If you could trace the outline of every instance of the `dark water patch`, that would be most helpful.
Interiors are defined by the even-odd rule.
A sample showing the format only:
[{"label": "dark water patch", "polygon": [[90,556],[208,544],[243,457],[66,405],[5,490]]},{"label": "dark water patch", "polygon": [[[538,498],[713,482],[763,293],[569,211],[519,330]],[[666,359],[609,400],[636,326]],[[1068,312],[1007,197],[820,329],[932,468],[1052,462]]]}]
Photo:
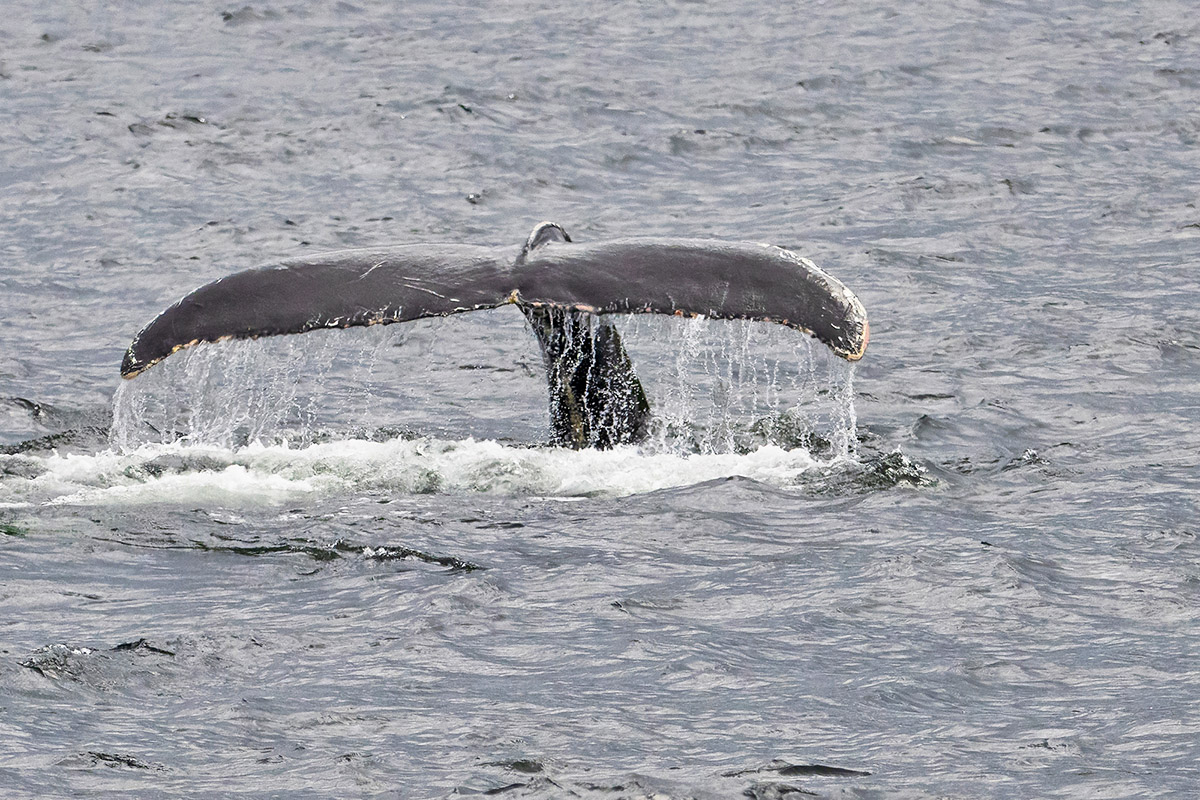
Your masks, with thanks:
[{"label": "dark water patch", "polygon": [[870,772],[815,764],[811,765],[791,765],[782,767],[778,771],[781,776],[798,776],[805,775],[829,777],[858,777],[870,775]]},{"label": "dark water patch", "polygon": [[742,791],[742,795],[753,800],[796,800],[804,797],[819,796],[817,792],[808,790],[792,784],[777,782],[755,782]]},{"label": "dark water patch", "polygon": [[506,770],[524,774],[537,774],[543,772],[545,768],[541,761],[531,759],[516,759],[507,761],[484,762],[482,766],[491,766],[504,768]]},{"label": "dark water patch", "polygon": [[94,451],[107,434],[106,430],[111,420],[111,413],[101,408],[71,408],[15,396],[0,399],[0,454],[14,454],[30,452],[43,452],[61,448],[70,452]]},{"label": "dark water patch", "polygon": [[[75,535],[134,554],[140,551],[163,553],[162,559],[172,560],[171,552],[265,561],[276,568],[295,569],[308,576],[371,576],[379,566],[402,572],[427,567],[442,568],[448,575],[487,569],[476,560],[438,552],[441,546],[458,541],[459,532],[475,528],[421,513],[409,514],[398,508],[396,515],[378,516],[378,502],[368,497],[354,502],[355,514],[343,507],[344,515],[316,513],[304,508],[283,512],[213,508],[127,511],[99,508],[89,520],[82,520],[69,510],[57,516],[55,536]],[[234,561],[200,559],[210,569],[241,571]],[[419,539],[421,546],[396,543],[398,537]],[[41,525],[36,530],[46,527],[51,515],[42,514]],[[418,526],[432,528],[427,532],[418,532]],[[285,527],[290,535],[279,534]]]},{"label": "dark water patch", "polygon": [[527,782],[512,782],[473,792],[465,787],[459,787],[453,794],[478,794],[483,796],[532,798],[541,797],[585,797],[577,790],[583,787],[574,787],[560,783],[548,777],[539,777]]},{"label": "dark water patch", "polygon": [[145,638],[140,638],[136,640],[119,644],[112,648],[115,651],[137,651],[161,655],[174,656],[174,652],[156,646],[152,644]]},{"label": "dark water patch", "polygon": [[51,410],[39,403],[20,397],[9,397],[4,400],[4,404],[25,410],[33,419],[50,417]]},{"label": "dark water patch", "polygon": [[[482,529],[494,529],[511,530],[525,527],[525,523],[513,521],[489,521],[477,526]],[[469,521],[479,521],[477,520],[463,520],[464,522]]]},{"label": "dark water patch", "polygon": [[[521,789],[528,788],[531,784],[523,783],[512,783],[485,790],[481,793],[486,796],[494,796],[506,794]],[[561,788],[557,784],[549,783],[557,788]]]},{"label": "dark water patch", "polygon": [[129,132],[137,136],[152,136],[158,128],[164,128],[187,132],[194,132],[202,126],[214,125],[218,129],[222,126],[216,125],[205,117],[198,114],[170,112],[164,116],[155,120],[130,123],[127,127]]},{"label": "dark water patch", "polygon": [[764,772],[773,772],[783,776],[864,777],[870,775],[870,772],[819,764],[794,764],[781,760],[776,760],[764,766],[721,773],[727,777],[738,777],[750,774],[758,774]]},{"label": "dark water patch", "polygon": [[247,539],[258,539],[252,535],[245,538],[214,532],[210,541],[192,540],[187,546],[203,552],[226,553],[254,557],[281,554],[295,554],[305,556],[319,562],[329,562],[337,560],[342,557],[338,547],[341,540],[330,542],[304,537],[295,537],[287,540],[267,543],[247,543]]},{"label": "dark water patch", "polygon": [[903,485],[918,487],[936,486],[937,481],[928,476],[926,467],[914,461],[902,452],[898,451],[869,456],[863,460],[860,473],[855,477],[854,485],[865,492],[891,488]]},{"label": "dark water patch", "polygon": [[125,753],[112,753],[91,750],[62,759],[56,762],[56,766],[60,766],[70,769],[93,769],[97,767],[104,767],[112,769],[124,769],[166,772],[168,768],[164,764],[147,762],[135,756]]},{"label": "dark water patch", "polygon": [[175,657],[175,652],[153,644],[144,637],[135,641],[123,643],[106,650],[58,644],[44,646],[19,663],[23,667],[52,680],[66,679],[104,691],[124,689],[137,684],[156,683],[159,676],[145,672],[137,663],[142,658]]},{"label": "dark water patch", "polygon": [[422,552],[408,547],[384,546],[356,548],[341,542],[338,548],[344,552],[348,550],[361,553],[364,557],[370,560],[385,562],[398,561],[410,561],[414,560],[446,567],[452,571],[463,572],[469,572],[485,568],[474,563],[450,556],[440,556]]},{"label": "dark water patch", "polygon": [[62,644],[45,646],[25,660],[20,662],[20,666],[27,668],[45,677],[54,678],[66,676],[71,677],[81,674],[86,663],[85,659],[96,651],[87,647],[77,648]]},{"label": "dark water patch", "polygon": [[11,455],[30,453],[43,453],[56,451],[94,453],[108,440],[109,430],[107,426],[90,426],[84,428],[61,431],[25,440],[14,444],[0,445],[0,454]]},{"label": "dark water patch", "polygon": [[346,558],[357,557],[370,561],[383,563],[404,562],[418,562],[446,567],[451,572],[469,572],[482,569],[479,565],[456,557],[431,554],[410,547],[390,545],[366,546],[355,544],[339,539],[330,543],[325,543],[308,539],[298,539],[289,541],[267,544],[214,544],[196,541],[190,543],[189,547],[203,552],[224,553],[253,557],[281,555],[302,555],[321,563],[333,562]]},{"label": "dark water patch", "polygon": [[747,454],[765,445],[772,444],[788,450],[802,449],[816,459],[831,460],[841,453],[846,443],[815,429],[812,421],[801,411],[790,410],[755,420],[749,426],[749,436],[738,442],[734,452]]},{"label": "dark water patch", "polygon": [[842,463],[831,469],[822,470],[800,476],[795,487],[806,496],[828,498],[849,497],[880,492],[900,487],[931,488],[939,486],[939,480],[931,475],[927,467],[899,450],[888,452],[875,452],[862,450],[856,460]]},{"label": "dark water patch", "polygon": [[964,476],[975,475],[988,475],[1032,468],[1044,475],[1053,474],[1052,463],[1049,459],[1042,457],[1037,450],[1030,448],[1016,455],[1008,455],[1000,454],[994,457],[980,456],[964,456],[935,465],[934,470],[939,474]]},{"label": "dark water patch", "polygon": [[282,15],[268,6],[255,7],[250,5],[246,5],[239,9],[221,11],[220,16],[222,21],[228,25],[234,27],[248,23],[261,22],[280,19]]},{"label": "dark water patch", "polygon": [[474,795],[550,800],[561,798],[585,798],[589,800],[712,800],[730,795],[681,784],[672,780],[644,774],[634,774],[622,779],[605,781],[575,777],[570,778],[539,775],[527,781],[515,781],[488,788],[471,788],[461,785],[454,790],[453,796]]}]

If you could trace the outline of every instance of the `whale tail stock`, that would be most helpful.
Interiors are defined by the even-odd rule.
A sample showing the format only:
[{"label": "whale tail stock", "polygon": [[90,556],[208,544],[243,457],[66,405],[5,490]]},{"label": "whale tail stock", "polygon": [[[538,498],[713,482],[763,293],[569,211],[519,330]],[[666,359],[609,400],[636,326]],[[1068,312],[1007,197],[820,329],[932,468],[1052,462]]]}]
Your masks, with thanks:
[{"label": "whale tail stock", "polygon": [[121,376],[131,379],[176,351],[198,343],[399,322],[514,304],[520,308],[539,342],[547,372],[552,427],[557,445],[607,447],[635,441],[645,430],[650,407],[615,326],[603,315],[618,313],[652,313],[770,321],[808,332],[845,360],[860,359],[870,335],[864,308],[845,286],[811,262],[781,248],[749,243],[680,239],[621,239],[576,245],[559,224],[540,223],[514,258],[509,249],[455,244],[402,246],[344,251],[295,259],[236,273],[198,288],[163,312],[137,334],[123,358]]},{"label": "whale tail stock", "polygon": [[[604,449],[638,440],[644,434],[649,417],[649,403],[616,328],[610,321],[589,311],[548,303],[530,303],[518,299],[518,305],[539,342],[547,374],[550,398],[550,420],[555,442],[579,449],[590,446]],[[513,266],[519,271],[539,249],[551,243],[571,244],[572,239],[557,223],[544,222],[534,227]]]},{"label": "whale tail stock", "polygon": [[650,406],[617,330],[611,322],[587,312],[556,306],[531,306],[521,304],[521,309],[539,342],[547,374],[550,398],[550,419],[555,442],[579,449],[585,447],[607,448],[636,441],[643,435],[649,418]]}]

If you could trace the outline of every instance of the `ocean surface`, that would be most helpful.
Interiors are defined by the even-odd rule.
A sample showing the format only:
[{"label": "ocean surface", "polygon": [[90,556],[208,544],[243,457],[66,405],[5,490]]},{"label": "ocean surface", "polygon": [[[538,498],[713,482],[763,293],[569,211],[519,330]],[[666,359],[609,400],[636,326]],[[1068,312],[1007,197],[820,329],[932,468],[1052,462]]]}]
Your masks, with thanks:
[{"label": "ocean surface", "polygon": [[[8,1],[0,21],[0,796],[7,798],[801,798],[1188,798],[1200,796],[1200,208],[1200,18],[1192,2],[617,2],[609,3]],[[128,383],[117,372],[128,341],[161,310],[201,283],[275,259],[355,246],[448,241],[518,247],[538,221],[559,221],[578,242],[641,234],[774,242],[815,260],[854,290],[870,312],[872,343],[854,369],[799,333],[764,324],[640,317],[617,320],[654,406],[655,431],[642,447],[577,452],[550,447],[545,380],[535,340],[513,307],[397,326],[195,347]]]}]

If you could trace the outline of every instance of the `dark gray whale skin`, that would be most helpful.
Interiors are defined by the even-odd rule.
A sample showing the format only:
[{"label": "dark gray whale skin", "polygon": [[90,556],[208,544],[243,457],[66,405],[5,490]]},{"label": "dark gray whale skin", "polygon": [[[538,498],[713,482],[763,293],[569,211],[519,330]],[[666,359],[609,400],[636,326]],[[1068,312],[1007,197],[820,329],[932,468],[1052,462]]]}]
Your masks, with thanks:
[{"label": "dark gray whale skin", "polygon": [[498,306],[508,301],[513,288],[509,270],[516,255],[514,249],[447,244],[443,245],[406,245],[377,249],[355,249],[293,259],[232,274],[196,289],[160,314],[134,338],[121,364],[122,377],[132,378],[178,350],[202,342],[301,333],[317,329],[386,324]]},{"label": "dark gray whale skin", "polygon": [[862,358],[870,335],[864,308],[845,286],[809,261],[783,249],[760,244],[686,239],[620,239],[588,244],[574,244],[560,225],[544,223],[536,226],[521,250],[452,244],[350,250],[290,260],[233,274],[196,289],[162,313],[135,337],[121,364],[121,376],[131,379],[179,349],[203,342],[298,333],[318,329],[387,324],[513,304],[521,309],[540,344],[549,384],[551,422],[556,445],[608,448],[638,440],[646,430],[651,409],[616,328],[601,315],[619,313],[652,313],[770,321],[808,332],[848,361]]},{"label": "dark gray whale skin", "polygon": [[540,236],[556,225],[544,224],[536,228],[524,250],[455,244],[425,244],[348,250],[289,260],[236,273],[198,288],[159,315],[134,338],[121,364],[121,376],[130,379],[178,350],[198,343],[305,332],[316,329],[386,324],[506,305],[563,307],[593,313],[653,313],[770,321],[808,332],[844,359],[857,360],[864,354],[870,333],[864,308],[845,286],[809,261],[781,248],[759,244],[713,240],[630,238],[580,244]]},{"label": "dark gray whale skin", "polygon": [[808,332],[845,360],[859,360],[865,352],[869,335],[866,313],[859,301],[844,285],[810,261],[782,248],[755,243],[686,239],[645,239],[631,238],[584,244],[549,242],[534,251],[514,269],[519,300],[532,304],[563,305],[601,313],[654,313],[770,321]]}]

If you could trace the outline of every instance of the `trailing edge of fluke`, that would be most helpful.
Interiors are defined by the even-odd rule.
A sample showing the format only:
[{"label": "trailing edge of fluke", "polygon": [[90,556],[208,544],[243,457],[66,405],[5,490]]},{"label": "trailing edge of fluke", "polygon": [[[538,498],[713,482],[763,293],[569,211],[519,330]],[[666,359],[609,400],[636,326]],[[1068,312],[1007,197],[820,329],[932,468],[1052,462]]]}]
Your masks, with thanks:
[{"label": "trailing edge of fluke", "polygon": [[651,313],[769,321],[810,333],[843,359],[854,361],[864,356],[870,331],[862,303],[839,281],[808,260],[782,248],[755,243],[679,238],[630,238],[574,244],[560,226],[546,222],[537,226],[521,249],[453,244],[418,244],[348,250],[292,259],[232,274],[196,289],[159,315],[136,335],[122,361],[121,376],[131,379],[180,349],[203,342],[299,333],[319,329],[386,324],[515,304],[529,317],[531,309],[548,308],[589,314]]}]

